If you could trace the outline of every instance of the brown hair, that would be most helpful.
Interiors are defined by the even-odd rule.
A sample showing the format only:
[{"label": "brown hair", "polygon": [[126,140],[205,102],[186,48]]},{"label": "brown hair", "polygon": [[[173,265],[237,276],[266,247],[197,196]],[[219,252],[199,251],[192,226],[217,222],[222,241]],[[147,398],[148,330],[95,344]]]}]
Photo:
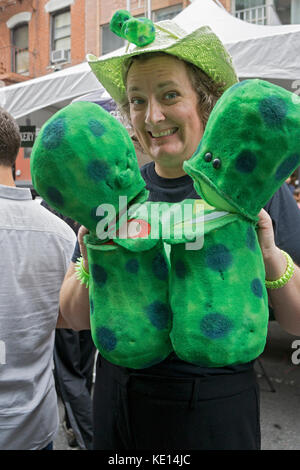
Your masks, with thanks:
[{"label": "brown hair", "polygon": [[[205,128],[207,122],[210,114],[217,101],[222,95],[224,87],[224,83],[215,83],[207,74],[197,67],[189,62],[183,61],[186,67],[192,85],[198,97],[200,115],[204,128]],[[165,52],[153,52],[151,53],[146,53],[131,57],[126,65],[126,72],[124,75],[124,82],[126,85],[128,72],[131,66],[134,61],[144,61],[154,57],[167,55],[173,57],[178,60],[182,60]],[[120,111],[129,125],[131,125],[130,118],[129,102],[127,100],[125,104],[120,107]]]},{"label": "brown hair", "polygon": [[6,111],[0,107],[0,165],[10,167],[14,165],[20,146],[21,142],[21,138],[18,125],[13,117]]}]

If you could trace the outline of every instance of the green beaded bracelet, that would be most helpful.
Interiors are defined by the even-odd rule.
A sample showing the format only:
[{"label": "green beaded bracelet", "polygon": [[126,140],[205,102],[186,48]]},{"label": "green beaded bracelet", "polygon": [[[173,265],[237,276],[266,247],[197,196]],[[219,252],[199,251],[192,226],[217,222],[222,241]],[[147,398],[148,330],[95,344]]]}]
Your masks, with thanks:
[{"label": "green beaded bracelet", "polygon": [[266,280],[265,283],[266,287],[270,289],[275,289],[280,288],[287,284],[287,283],[291,278],[294,272],[294,263],[292,259],[289,255],[289,254],[282,250],[281,251],[285,256],[287,260],[287,265],[285,273],[278,279],[277,280],[271,281]]},{"label": "green beaded bracelet", "polygon": [[77,274],[76,275],[77,279],[81,281],[80,282],[81,284],[85,284],[87,288],[89,287],[89,283],[90,275],[84,268],[83,263],[83,257],[81,256],[77,261],[75,264],[75,270]]}]

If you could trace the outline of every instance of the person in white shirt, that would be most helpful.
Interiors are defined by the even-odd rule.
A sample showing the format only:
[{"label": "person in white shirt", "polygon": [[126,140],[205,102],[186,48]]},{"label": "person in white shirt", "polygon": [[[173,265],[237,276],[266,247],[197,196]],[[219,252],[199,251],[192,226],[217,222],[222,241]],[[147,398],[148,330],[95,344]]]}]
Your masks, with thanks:
[{"label": "person in white shirt", "polygon": [[72,255],[76,239],[74,232],[67,224],[41,206],[39,202],[32,199],[30,189],[17,188],[13,179],[12,170],[20,145],[20,136],[17,124],[9,113],[0,108],[0,266],[1,277],[0,290],[0,450],[26,450],[51,449],[59,424],[57,400],[52,369],[54,335],[56,327],[69,327],[59,314],[59,291]]}]

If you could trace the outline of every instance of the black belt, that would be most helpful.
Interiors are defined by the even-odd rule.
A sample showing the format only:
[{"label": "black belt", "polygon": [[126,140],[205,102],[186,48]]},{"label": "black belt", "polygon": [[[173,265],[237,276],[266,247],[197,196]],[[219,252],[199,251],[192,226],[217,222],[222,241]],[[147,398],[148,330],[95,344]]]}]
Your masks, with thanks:
[{"label": "black belt", "polygon": [[113,365],[101,357],[101,368],[106,369],[105,372],[113,378],[120,385],[126,387],[127,391],[156,398],[168,400],[188,401],[193,403],[199,400],[205,400],[224,397],[238,394],[256,385],[257,384],[255,372],[253,367],[242,371],[231,373],[193,377],[184,377],[162,376],[132,372],[132,370]]}]

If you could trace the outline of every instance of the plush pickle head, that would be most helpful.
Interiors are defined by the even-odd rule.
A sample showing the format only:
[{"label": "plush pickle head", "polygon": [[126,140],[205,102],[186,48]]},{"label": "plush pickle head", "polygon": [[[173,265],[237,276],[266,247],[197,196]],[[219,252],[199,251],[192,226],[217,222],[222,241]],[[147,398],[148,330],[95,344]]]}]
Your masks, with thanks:
[{"label": "plush pickle head", "polygon": [[[87,227],[91,232],[85,236],[90,275],[89,281],[90,322],[93,341],[103,357],[115,364],[136,369],[148,367],[165,359],[172,350],[169,334],[172,316],[168,303],[168,262],[164,254],[162,240],[147,238],[144,243],[142,238],[135,243],[135,233],[131,241],[126,229],[122,237],[108,237],[105,227],[99,237],[98,228],[107,218],[104,203],[112,218],[107,225],[118,225],[118,234],[131,223],[142,227],[146,238],[150,224],[140,216],[129,215],[129,205],[134,214],[135,202],[143,202],[148,196],[138,165],[133,144],[125,128],[111,115],[96,104],[79,102],[66,107],[50,119],[41,130],[34,146],[31,163],[33,184],[39,193],[51,206]],[[100,204],[105,211],[103,220],[98,217]]]},{"label": "plush pickle head", "polygon": [[95,232],[99,217],[96,209],[103,204],[109,204],[115,207],[117,215],[120,209],[120,196],[127,196],[123,200],[125,205],[130,203],[137,195],[142,194],[146,184],[140,174],[134,147],[131,139],[125,128],[112,116],[97,104],[86,102],[76,102],[64,108],[55,114],[42,128],[35,142],[31,157],[31,172],[33,185],[37,191],[48,203],[52,207],[88,228],[91,232]]},{"label": "plush pickle head", "polygon": [[262,80],[255,79],[244,81],[232,86],[221,97],[214,108],[210,116],[202,139],[193,157],[184,163],[184,169],[193,178],[196,191],[210,204],[219,209],[240,213],[252,220],[256,220],[258,213],[281,185],[300,163],[300,100],[296,95],[282,88]]}]

